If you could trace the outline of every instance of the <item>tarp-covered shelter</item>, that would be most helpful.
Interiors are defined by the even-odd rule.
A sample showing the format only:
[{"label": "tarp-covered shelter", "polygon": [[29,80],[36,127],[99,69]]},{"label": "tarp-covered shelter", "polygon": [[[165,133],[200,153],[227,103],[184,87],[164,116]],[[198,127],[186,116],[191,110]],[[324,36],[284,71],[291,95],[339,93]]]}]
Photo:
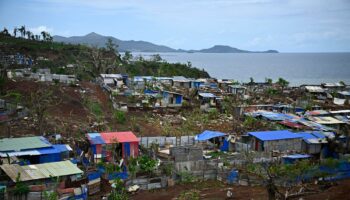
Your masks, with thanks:
[{"label": "tarp-covered shelter", "polygon": [[293,150],[297,151],[301,151],[301,142],[302,136],[300,136],[294,133],[287,130],[278,130],[276,131],[266,131],[252,132],[248,132],[248,135],[252,137],[251,144],[252,148],[256,151],[258,151],[271,152],[276,150],[281,152]]},{"label": "tarp-covered shelter", "polygon": [[297,135],[302,136],[303,141],[302,146],[302,151],[309,154],[316,154],[320,153],[323,145],[328,143],[327,138],[326,140],[326,135],[322,134],[322,132],[298,132]]},{"label": "tarp-covered shelter", "polygon": [[208,140],[213,138],[226,136],[226,134],[221,132],[215,131],[206,130],[202,132],[202,133],[195,136],[195,140],[199,141],[203,141]]},{"label": "tarp-covered shelter", "polygon": [[229,147],[229,141],[224,138],[224,137],[228,136],[226,135],[228,134],[217,131],[215,131],[206,130],[202,132],[202,133],[195,136],[195,140],[199,141],[201,142],[210,140],[211,142],[219,145],[220,149],[220,150],[224,151],[228,151]]}]

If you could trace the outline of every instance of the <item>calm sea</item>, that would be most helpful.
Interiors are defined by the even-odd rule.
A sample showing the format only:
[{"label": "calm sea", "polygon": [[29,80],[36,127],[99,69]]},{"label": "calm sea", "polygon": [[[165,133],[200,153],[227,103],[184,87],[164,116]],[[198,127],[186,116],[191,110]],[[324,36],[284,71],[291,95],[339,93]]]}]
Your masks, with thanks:
[{"label": "calm sea", "polygon": [[[191,62],[193,66],[206,70],[212,77],[232,79],[242,82],[248,82],[250,77],[253,77],[255,81],[264,81],[267,77],[275,80],[281,77],[289,81],[291,85],[310,84],[319,84],[323,82],[336,82],[343,81],[350,85],[350,53],[284,53],[270,54],[248,53],[163,53],[159,53],[163,59],[173,63],[177,62],[184,63]],[[147,57],[156,53],[138,53],[134,52],[133,56],[142,55]]]}]

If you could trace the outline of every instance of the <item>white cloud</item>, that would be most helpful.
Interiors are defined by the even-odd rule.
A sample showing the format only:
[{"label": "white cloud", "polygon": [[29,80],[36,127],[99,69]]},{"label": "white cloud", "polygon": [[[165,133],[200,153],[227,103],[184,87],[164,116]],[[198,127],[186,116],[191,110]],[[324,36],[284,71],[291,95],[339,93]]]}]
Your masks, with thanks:
[{"label": "white cloud", "polygon": [[32,33],[36,35],[40,35],[42,31],[49,32],[52,36],[53,34],[53,29],[45,26],[43,25],[36,27],[30,27],[29,29]]},{"label": "white cloud", "polygon": [[270,35],[262,37],[256,37],[252,39],[252,40],[247,43],[247,46],[251,47],[260,46],[266,46],[264,47],[268,46],[269,43],[273,41],[273,37]]}]

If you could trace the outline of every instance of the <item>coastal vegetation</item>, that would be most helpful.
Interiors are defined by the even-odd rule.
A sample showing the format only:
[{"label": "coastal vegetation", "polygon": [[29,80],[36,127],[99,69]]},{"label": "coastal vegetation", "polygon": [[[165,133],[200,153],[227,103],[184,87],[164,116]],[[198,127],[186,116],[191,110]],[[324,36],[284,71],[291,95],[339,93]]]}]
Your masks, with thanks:
[{"label": "coastal vegetation", "polygon": [[[34,61],[31,66],[33,71],[42,68],[50,68],[51,73],[64,74],[74,74],[81,80],[91,80],[103,73],[124,73],[130,76],[142,75],[157,76],[170,76],[185,75],[190,78],[206,78],[210,77],[208,73],[202,69],[194,67],[189,63],[169,63],[162,59],[159,55],[155,55],[148,59],[141,57],[134,58],[130,51],[122,55],[118,52],[118,44],[114,43],[111,39],[107,40],[105,47],[89,46],[77,44],[69,44],[53,42],[50,33],[42,32],[41,36],[35,36],[30,32],[26,30],[24,25],[20,28],[15,28],[12,36],[6,28],[0,33],[0,50],[7,55],[13,55],[20,54],[32,59]],[[67,65],[73,65],[73,69],[67,67]],[[2,77],[5,75],[2,72]],[[1,65],[7,65],[3,63]]]}]

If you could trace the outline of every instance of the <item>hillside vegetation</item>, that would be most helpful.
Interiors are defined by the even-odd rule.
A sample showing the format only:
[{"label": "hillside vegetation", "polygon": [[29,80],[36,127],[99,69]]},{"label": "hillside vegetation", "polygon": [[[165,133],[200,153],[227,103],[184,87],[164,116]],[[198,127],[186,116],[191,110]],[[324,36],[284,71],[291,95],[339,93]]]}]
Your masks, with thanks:
[{"label": "hillside vegetation", "polygon": [[[122,57],[116,50],[118,45],[109,40],[106,44],[107,48],[90,47],[83,45],[76,44],[78,45],[60,43],[49,41],[34,40],[16,37],[9,35],[0,34],[0,55],[4,62],[4,56],[9,55],[21,54],[31,58],[35,61],[32,67],[33,69],[40,68],[50,68],[52,73],[67,74],[75,74],[81,80],[90,80],[102,73],[125,73],[131,76],[141,75],[158,76],[168,76],[185,75],[186,77],[197,78],[204,78],[209,77],[209,74],[205,71],[191,66],[191,64],[169,63],[163,60],[159,55],[155,55],[152,59],[145,59],[141,57],[135,59],[130,52],[126,52]],[[23,67],[24,66],[9,65],[1,62],[2,67],[11,68]],[[75,64],[74,70],[68,71],[66,67],[67,64]]]}]

